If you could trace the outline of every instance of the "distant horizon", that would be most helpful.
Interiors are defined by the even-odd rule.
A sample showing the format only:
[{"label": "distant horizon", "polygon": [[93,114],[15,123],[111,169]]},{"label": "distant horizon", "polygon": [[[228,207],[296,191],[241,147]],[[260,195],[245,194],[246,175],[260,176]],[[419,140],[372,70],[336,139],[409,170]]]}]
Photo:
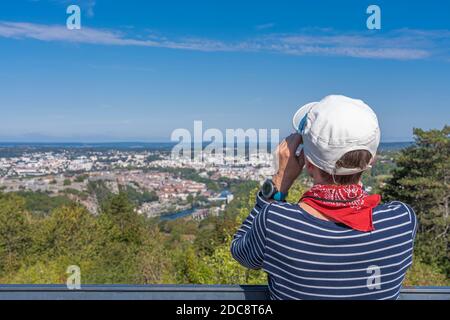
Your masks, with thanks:
[{"label": "distant horizon", "polygon": [[[0,141],[0,146],[3,144],[176,144],[180,142],[178,141],[120,141]],[[380,144],[403,143],[411,143],[415,140],[402,140],[400,141],[381,141]],[[208,144],[213,141],[204,141],[204,144]],[[256,142],[255,140],[250,142]],[[266,142],[270,142],[270,140]]]},{"label": "distant horizon", "polygon": [[[19,137],[15,138],[14,137],[8,138],[0,138],[0,143],[177,143],[180,141],[173,141],[168,138],[157,137],[153,138],[147,138],[133,137],[127,138],[101,137],[96,138],[94,137],[75,137],[71,138],[59,137],[53,137],[41,136],[37,138],[23,138]],[[409,137],[389,137],[383,138],[383,134],[380,142],[382,143],[413,142],[414,140],[413,136]],[[292,132],[280,133],[280,141],[285,137],[289,135]],[[267,141],[270,141],[270,137],[267,137]]]}]

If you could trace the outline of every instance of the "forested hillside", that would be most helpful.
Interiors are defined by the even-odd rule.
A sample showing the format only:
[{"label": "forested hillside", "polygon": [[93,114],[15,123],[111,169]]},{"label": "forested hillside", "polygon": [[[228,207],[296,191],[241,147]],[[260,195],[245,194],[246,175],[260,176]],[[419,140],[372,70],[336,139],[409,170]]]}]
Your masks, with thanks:
[{"label": "forested hillside", "polygon": [[[78,265],[81,269],[82,283],[117,283],[140,284],[160,283],[231,284],[261,284],[267,282],[264,272],[245,269],[232,259],[229,250],[230,242],[234,233],[253,207],[258,186],[256,182],[242,182],[232,185],[232,191],[235,196],[222,214],[217,217],[211,216],[199,222],[186,218],[169,221],[160,221],[158,217],[150,219],[136,213],[135,207],[139,200],[131,191],[124,189],[118,194],[102,194],[102,207],[98,215],[94,215],[82,206],[65,198],[55,198],[53,203],[42,194],[18,193],[0,193],[0,283],[65,283],[67,277],[66,270],[69,265]],[[415,249],[414,265],[407,275],[406,285],[450,285],[449,234],[450,219],[448,214],[449,186],[449,140],[450,126],[440,130],[425,131],[415,130],[416,144],[402,151],[395,160],[397,165],[382,189],[383,201],[398,200],[408,203],[416,211],[420,223]],[[298,181],[292,189],[288,201],[296,202],[306,187]]]}]

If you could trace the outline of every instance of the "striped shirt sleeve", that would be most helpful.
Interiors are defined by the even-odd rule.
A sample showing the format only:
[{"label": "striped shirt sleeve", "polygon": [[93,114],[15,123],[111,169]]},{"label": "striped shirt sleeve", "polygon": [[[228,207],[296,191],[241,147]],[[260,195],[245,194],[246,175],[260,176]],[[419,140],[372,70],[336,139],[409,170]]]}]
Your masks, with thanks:
[{"label": "striped shirt sleeve", "polygon": [[417,217],[414,211],[409,205],[402,203],[406,208],[408,212],[412,227],[412,234],[411,232],[412,240],[414,241],[416,236],[418,224]]},{"label": "striped shirt sleeve", "polygon": [[251,269],[259,269],[262,267],[264,258],[266,237],[266,213],[271,204],[263,199],[262,195],[258,193],[256,199],[256,204],[250,213],[234,236],[231,245],[231,255],[242,265]]}]

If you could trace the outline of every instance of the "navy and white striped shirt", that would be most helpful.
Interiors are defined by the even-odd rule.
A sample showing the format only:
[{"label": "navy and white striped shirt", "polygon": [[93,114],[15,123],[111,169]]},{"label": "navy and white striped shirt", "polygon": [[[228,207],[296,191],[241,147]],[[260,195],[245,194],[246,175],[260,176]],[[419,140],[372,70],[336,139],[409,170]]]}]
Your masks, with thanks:
[{"label": "navy and white striped shirt", "polygon": [[417,227],[416,215],[409,206],[401,202],[395,201],[377,206],[373,211],[373,221],[375,230],[371,232],[360,232],[338,223],[319,219],[307,213],[296,204],[277,202],[269,203],[258,193],[255,207],[235,235],[231,245],[231,252],[234,258],[244,266],[253,269],[262,269],[268,273],[268,281],[271,299],[397,299],[407,270],[412,263],[413,246]]}]

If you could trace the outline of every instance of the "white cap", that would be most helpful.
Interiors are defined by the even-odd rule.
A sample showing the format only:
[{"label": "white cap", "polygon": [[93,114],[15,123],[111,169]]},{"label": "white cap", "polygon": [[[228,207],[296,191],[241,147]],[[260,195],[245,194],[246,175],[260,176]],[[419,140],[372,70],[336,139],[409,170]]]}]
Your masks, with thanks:
[{"label": "white cap", "polygon": [[377,118],[375,114],[371,108],[361,100],[351,98],[341,95],[330,95],[317,102],[309,103],[301,107],[295,114],[293,118],[293,125],[296,131],[302,135],[304,153],[308,160],[321,169],[330,174],[339,175],[347,175],[357,173],[365,170],[371,167],[369,164],[365,169],[358,168],[335,168],[336,163],[345,153],[355,150],[365,150],[369,151],[374,159],[380,140],[380,131]]}]

